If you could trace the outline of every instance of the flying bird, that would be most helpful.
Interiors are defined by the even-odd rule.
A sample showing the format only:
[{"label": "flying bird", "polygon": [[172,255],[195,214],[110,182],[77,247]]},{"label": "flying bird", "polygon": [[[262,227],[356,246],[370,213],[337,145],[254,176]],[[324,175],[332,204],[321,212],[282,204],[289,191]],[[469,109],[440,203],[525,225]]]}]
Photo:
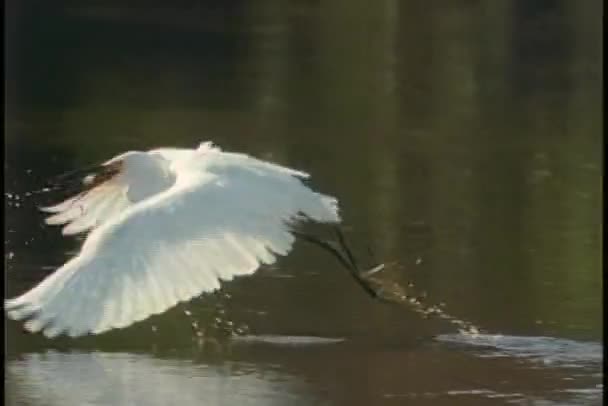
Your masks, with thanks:
[{"label": "flying bird", "polygon": [[88,170],[84,178],[77,171],[81,192],[54,206],[40,208],[51,215],[45,220],[48,225],[63,225],[62,234],[69,235],[87,233],[79,253],[29,291],[4,303],[9,318],[25,321],[24,328],[31,332],[41,332],[49,338],[64,334],[74,337],[127,327],[152,315],[164,312],[177,304],[220,288],[220,281],[231,281],[235,276],[252,274],[263,264],[271,264],[290,251],[297,235],[295,226],[302,221],[340,223],[337,199],[311,190],[303,181],[309,177],[307,173],[257,159],[245,154],[226,152],[206,141],[195,149],[162,148],[145,151],[128,151]]}]

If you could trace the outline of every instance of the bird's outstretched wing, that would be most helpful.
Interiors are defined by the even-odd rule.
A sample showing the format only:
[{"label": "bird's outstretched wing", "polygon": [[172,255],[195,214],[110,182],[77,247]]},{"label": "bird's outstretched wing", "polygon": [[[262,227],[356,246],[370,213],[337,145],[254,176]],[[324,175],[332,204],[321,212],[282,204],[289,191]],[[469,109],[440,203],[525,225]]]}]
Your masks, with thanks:
[{"label": "bird's outstretched wing", "polygon": [[271,264],[277,255],[285,255],[291,248],[294,238],[290,232],[292,222],[304,217],[320,222],[339,222],[336,199],[313,192],[301,182],[296,171],[262,162],[243,155],[218,154],[205,160],[205,171],[199,168],[180,171],[175,184],[169,189],[128,208],[90,233],[84,243],[80,253],[30,291],[5,303],[9,316],[14,319],[30,318],[24,325],[31,332],[43,331],[49,338],[64,333],[76,336],[124,327],[170,308],[180,301],[186,301],[205,292],[210,292],[220,288],[220,280],[229,281],[235,276],[253,273],[262,263]]},{"label": "bird's outstretched wing", "polygon": [[88,191],[83,192],[51,207],[40,207],[43,212],[53,213],[44,220],[48,225],[65,225],[62,229],[63,235],[72,235],[88,231],[93,228],[97,227],[106,221],[124,210],[133,204],[128,198],[126,193],[129,186],[119,179],[113,179]]}]

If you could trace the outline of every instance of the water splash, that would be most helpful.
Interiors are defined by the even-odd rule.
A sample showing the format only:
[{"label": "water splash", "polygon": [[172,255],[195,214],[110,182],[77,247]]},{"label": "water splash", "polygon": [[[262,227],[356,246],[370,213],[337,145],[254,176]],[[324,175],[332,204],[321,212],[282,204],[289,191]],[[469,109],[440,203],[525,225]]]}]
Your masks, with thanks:
[{"label": "water splash", "polygon": [[[224,340],[245,335],[249,333],[249,326],[243,323],[238,323],[230,319],[227,314],[225,301],[231,298],[230,293],[220,293],[214,296],[215,303],[213,303],[203,309],[199,309],[195,312],[192,307],[184,304],[182,312],[188,319],[193,332],[193,340],[202,343],[206,340]],[[200,310],[204,310],[204,315]]]},{"label": "water splash", "polygon": [[363,280],[370,285],[380,299],[390,303],[404,306],[412,310],[426,319],[431,317],[443,320],[456,327],[460,334],[466,335],[474,337],[480,334],[480,329],[472,323],[461,319],[447,313],[445,309],[446,305],[442,302],[435,304],[428,303],[426,291],[418,293],[414,283],[410,282],[405,286],[387,277],[385,271],[400,265],[397,263],[384,264],[361,274]]}]

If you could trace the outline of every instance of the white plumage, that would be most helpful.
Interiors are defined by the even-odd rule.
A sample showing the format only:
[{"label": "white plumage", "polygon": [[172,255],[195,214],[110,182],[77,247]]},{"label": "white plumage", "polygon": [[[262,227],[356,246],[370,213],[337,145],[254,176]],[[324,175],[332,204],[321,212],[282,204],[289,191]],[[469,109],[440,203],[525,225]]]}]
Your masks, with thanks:
[{"label": "white plumage", "polygon": [[64,224],[63,233],[67,235],[90,231],[78,255],[23,295],[4,302],[9,317],[18,320],[26,319],[25,328],[32,332],[42,331],[49,338],[64,333],[74,337],[90,333],[97,334],[115,328],[121,328],[167,310],[180,302],[220,288],[220,281],[231,281],[234,276],[252,274],[260,265],[274,263],[276,255],[287,255],[295,241],[290,228],[298,220],[308,219],[320,222],[339,222],[337,199],[314,192],[301,182],[308,174],[240,154],[223,152],[209,143],[203,143],[196,149],[158,149],[145,152],[128,152],[105,162],[102,167],[113,170],[111,178],[95,184],[95,176],[84,181],[95,185],[89,190],[55,206],[42,209],[53,214],[47,220],[47,224]]}]

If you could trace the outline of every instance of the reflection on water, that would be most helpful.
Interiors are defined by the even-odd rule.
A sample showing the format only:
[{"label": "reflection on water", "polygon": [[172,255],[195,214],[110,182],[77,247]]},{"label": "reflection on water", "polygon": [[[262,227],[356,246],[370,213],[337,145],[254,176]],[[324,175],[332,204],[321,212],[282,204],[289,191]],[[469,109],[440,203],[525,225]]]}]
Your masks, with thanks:
[{"label": "reflection on water", "polygon": [[[77,391],[79,379],[103,370],[108,381],[83,385],[99,396],[122,396],[136,404],[163,398],[163,387],[185,403],[203,387],[238,404],[249,395],[261,405],[264,397],[282,404],[394,405],[409,402],[434,405],[515,403],[592,404],[601,402],[598,343],[602,339],[601,208],[602,145],[601,2],[597,0],[443,2],[382,0],[186,2],[149,1],[146,10],[113,0],[85,2],[19,0],[7,2],[5,258],[8,296],[12,296],[32,286],[76,252],[80,241],[62,238],[56,229],[44,227],[36,207],[57,199],[54,193],[28,193],[42,188],[48,176],[106,159],[122,151],[170,145],[191,147],[208,138],[226,149],[241,151],[311,172],[316,188],[340,197],[348,239],[363,262],[369,250],[377,260],[397,264],[382,273],[399,287],[417,287],[412,294],[440,307],[450,318],[423,319],[412,307],[387,305],[368,298],[330,258],[305,244],[297,244],[293,254],[252,277],[235,280],[217,295],[209,295],[125,330],[79,340],[49,340],[24,334],[16,323],[7,323],[8,389],[13,404],[66,404]],[[218,353],[198,352],[193,327],[209,332],[241,328],[248,337]],[[467,338],[456,334],[458,320],[466,320],[485,333]],[[109,381],[129,394],[108,392]],[[247,374],[234,373],[233,365],[250,367]],[[322,337],[343,339],[332,344]]]},{"label": "reflection on water", "polygon": [[310,397],[302,383],[285,373],[271,369],[260,371],[251,365],[236,363],[227,363],[220,365],[201,365],[188,360],[161,359],[142,354],[94,352],[86,353],[64,353],[49,351],[44,353],[25,354],[21,359],[9,362],[6,369],[10,393],[9,398],[50,406],[113,405],[182,405],[186,406],[213,405],[303,405],[315,403],[315,399]]},{"label": "reflection on water", "polygon": [[[483,357],[468,357],[461,353],[434,346],[397,347],[343,340],[340,347],[329,348],[326,344],[336,344],[336,340],[319,337],[248,336],[206,353],[192,348],[190,353],[163,350],[152,353],[105,352],[101,350],[60,352],[56,350],[23,354],[7,363],[7,397],[9,404],[18,400],[33,404],[56,405],[126,405],[135,404],[158,405],[174,404],[193,405],[224,405],[393,404],[407,400],[422,404],[452,405],[461,401],[471,405],[484,400],[501,399],[516,404],[600,404],[602,395],[601,378],[590,379],[588,374],[568,372],[548,365],[536,370],[507,358],[497,360]],[[478,337],[481,342],[496,342],[495,348],[513,347],[508,342],[523,340],[543,342],[550,339]],[[570,361],[589,365],[588,360],[571,355]],[[544,356],[559,349],[547,344],[543,350]],[[599,356],[594,345],[587,345],[595,358]],[[356,385],[368,385],[363,393]],[[396,376],[393,371],[396,365],[401,373]],[[587,344],[568,342],[570,346]],[[491,368],[491,376],[484,375]],[[520,356],[512,350],[513,357]]]}]

